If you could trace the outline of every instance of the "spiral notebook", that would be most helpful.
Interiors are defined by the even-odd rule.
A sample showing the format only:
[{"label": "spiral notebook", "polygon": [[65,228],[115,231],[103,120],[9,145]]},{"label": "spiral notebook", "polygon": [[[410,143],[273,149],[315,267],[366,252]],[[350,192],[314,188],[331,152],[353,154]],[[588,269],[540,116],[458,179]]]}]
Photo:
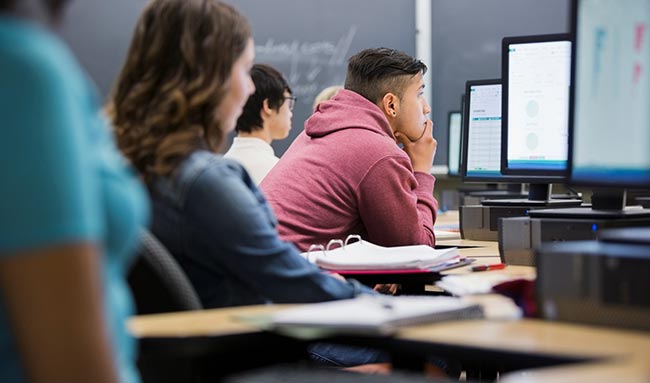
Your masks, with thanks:
[{"label": "spiral notebook", "polygon": [[[324,269],[333,270],[391,270],[418,269],[427,270],[434,269],[438,266],[460,258],[458,248],[435,249],[429,246],[421,245],[390,247],[385,247],[373,244],[365,240],[361,240],[359,236],[354,235],[348,237],[345,242],[338,240],[331,240],[327,247],[319,246],[312,246],[308,252],[301,255]],[[332,249],[333,245],[340,246]],[[352,244],[351,240],[358,240]]]}]

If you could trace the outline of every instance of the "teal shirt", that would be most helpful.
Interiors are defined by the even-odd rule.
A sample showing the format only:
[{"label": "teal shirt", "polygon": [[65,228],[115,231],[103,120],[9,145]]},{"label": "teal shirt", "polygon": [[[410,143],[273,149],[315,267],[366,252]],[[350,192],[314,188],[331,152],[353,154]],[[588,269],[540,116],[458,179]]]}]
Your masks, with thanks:
[{"label": "teal shirt", "polygon": [[[95,242],[102,248],[105,304],[122,383],[139,382],[135,365],[135,343],[125,332],[125,319],[132,314],[133,307],[125,276],[137,242],[138,228],[143,224],[149,208],[145,192],[119,153],[105,120],[101,117],[98,99],[90,82],[63,42],[44,28],[18,19],[0,15],[0,257],[15,256],[15,251],[35,249],[71,242]],[[26,380],[5,307],[0,294],[0,383]]]}]

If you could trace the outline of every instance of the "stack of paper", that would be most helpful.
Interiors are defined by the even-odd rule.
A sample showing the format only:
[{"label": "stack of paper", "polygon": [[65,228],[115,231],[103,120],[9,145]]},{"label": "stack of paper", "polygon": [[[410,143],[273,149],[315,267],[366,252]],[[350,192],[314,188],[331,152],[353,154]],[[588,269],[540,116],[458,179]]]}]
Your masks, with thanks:
[{"label": "stack of paper", "polygon": [[445,276],[434,284],[439,287],[456,296],[463,296],[475,294],[483,294],[491,292],[493,287],[501,283],[513,280],[526,278],[518,275],[505,274],[493,272],[476,273]]},{"label": "stack of paper", "polygon": [[483,312],[480,305],[449,297],[401,296],[377,296],[365,295],[352,299],[305,305],[290,309],[279,311],[272,316],[272,326],[278,330],[288,332],[309,328],[315,328],[321,330],[328,330],[334,333],[372,334],[388,334],[392,332],[399,326],[427,323],[450,320],[483,318]]},{"label": "stack of paper", "polygon": [[323,268],[333,270],[385,270],[408,269],[429,269],[453,259],[459,258],[458,248],[437,249],[424,245],[393,247],[382,247],[366,241],[359,241],[333,250],[325,251],[313,251],[308,254],[304,253],[302,255]]}]

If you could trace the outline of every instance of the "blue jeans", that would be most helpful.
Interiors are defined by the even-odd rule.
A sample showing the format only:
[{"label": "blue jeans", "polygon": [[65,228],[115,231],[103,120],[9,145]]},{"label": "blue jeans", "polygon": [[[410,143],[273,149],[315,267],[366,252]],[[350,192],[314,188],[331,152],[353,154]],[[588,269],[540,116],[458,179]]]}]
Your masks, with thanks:
[{"label": "blue jeans", "polygon": [[348,346],[336,344],[322,343],[315,343],[308,346],[307,351],[311,360],[321,363],[328,366],[339,367],[349,367],[373,363],[383,363],[390,362],[390,357],[388,353],[376,349],[361,347]]}]

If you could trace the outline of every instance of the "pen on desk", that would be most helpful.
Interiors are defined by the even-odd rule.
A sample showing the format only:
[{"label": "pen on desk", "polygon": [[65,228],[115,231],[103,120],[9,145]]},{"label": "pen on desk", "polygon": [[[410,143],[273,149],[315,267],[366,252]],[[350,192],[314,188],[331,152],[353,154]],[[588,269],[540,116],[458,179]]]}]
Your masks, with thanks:
[{"label": "pen on desk", "polygon": [[472,271],[481,271],[498,270],[506,268],[506,264],[502,263],[498,263],[500,264],[484,265],[480,265],[474,266],[472,267]]}]

